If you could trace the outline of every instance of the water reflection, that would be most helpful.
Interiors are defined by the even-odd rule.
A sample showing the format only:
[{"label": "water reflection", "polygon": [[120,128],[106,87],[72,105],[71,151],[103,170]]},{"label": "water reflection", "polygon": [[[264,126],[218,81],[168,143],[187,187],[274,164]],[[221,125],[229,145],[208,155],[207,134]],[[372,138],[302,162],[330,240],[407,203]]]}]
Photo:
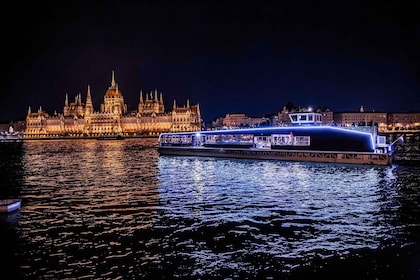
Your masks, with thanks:
[{"label": "water reflection", "polygon": [[21,189],[23,168],[21,161],[22,157],[22,143],[14,142],[2,142],[0,145],[0,187],[0,199],[7,198],[11,198],[20,197],[20,193]]},{"label": "water reflection", "polygon": [[[363,248],[377,249],[385,242],[404,232],[404,227],[394,227],[395,219],[395,209],[389,209],[389,201],[398,194],[388,190],[386,201],[381,196],[383,187],[389,186],[394,180],[392,167],[373,167],[266,161],[164,157],[159,157],[159,183],[161,200],[163,200],[165,215],[194,221],[191,225],[181,226],[180,231],[196,231],[201,228],[215,244],[220,243],[232,250],[231,254],[223,254],[227,263],[235,263],[234,256],[244,251],[254,254],[264,252],[276,258],[301,259],[316,255],[346,254],[351,250]],[[200,248],[195,257],[209,259],[209,252],[202,254],[203,247],[196,243],[193,247]],[[243,236],[243,242],[236,252],[234,244],[239,236]],[[200,259],[195,262],[204,262]]]},{"label": "water reflection", "polygon": [[[22,160],[24,168],[23,178],[25,187],[22,194],[26,206],[21,210],[20,232],[25,250],[20,252],[26,261],[22,266],[28,274],[34,270],[41,270],[52,262],[55,269],[47,273],[46,278],[60,278],[67,273],[74,275],[89,273],[91,276],[97,274],[98,263],[110,263],[133,254],[132,249],[121,242],[121,238],[130,237],[139,229],[152,227],[156,218],[156,207],[159,202],[155,177],[155,168],[150,168],[150,161],[142,161],[154,153],[147,144],[133,140],[121,141],[105,141],[88,140],[84,141],[25,141],[24,155]],[[72,267],[76,267],[81,270],[74,272]],[[35,254],[38,258],[31,258]]]},{"label": "water reflection", "polygon": [[[418,266],[408,258],[398,259],[403,249],[419,243],[417,239],[420,226],[419,187],[420,172],[418,168],[395,166],[383,167],[187,157],[158,157],[155,139],[127,139],[123,141],[26,141],[20,150],[3,154],[15,168],[7,169],[5,161],[1,162],[1,173],[13,187],[1,190],[6,195],[17,193],[23,200],[23,207],[12,220],[0,220],[4,234],[8,236],[1,245],[3,254],[17,256],[11,261],[14,278],[35,279],[77,279],[81,278],[134,279],[208,278],[225,279],[284,278],[306,269],[313,272],[330,263],[332,268],[355,267],[350,260],[365,264],[369,274],[379,279],[384,275],[400,276],[407,271],[417,271]],[[390,248],[396,250],[381,259],[376,256]],[[353,279],[359,279],[368,274],[363,271]],[[413,256],[416,251],[407,251],[406,256]],[[396,262],[400,264],[402,270],[394,269]]]}]

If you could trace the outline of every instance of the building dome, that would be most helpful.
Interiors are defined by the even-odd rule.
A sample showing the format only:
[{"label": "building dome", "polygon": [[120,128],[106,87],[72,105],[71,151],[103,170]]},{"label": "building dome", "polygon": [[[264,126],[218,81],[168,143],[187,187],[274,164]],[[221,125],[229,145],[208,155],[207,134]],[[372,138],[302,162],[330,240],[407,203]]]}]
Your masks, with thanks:
[{"label": "building dome", "polygon": [[111,86],[110,86],[105,94],[105,98],[122,98],[122,94],[120,90],[118,89],[118,85],[115,81],[115,74],[113,70],[112,72],[112,77]]},{"label": "building dome", "polygon": [[109,87],[109,88],[105,94],[105,97],[110,98],[121,98],[122,96],[122,94],[120,90],[116,87]]}]

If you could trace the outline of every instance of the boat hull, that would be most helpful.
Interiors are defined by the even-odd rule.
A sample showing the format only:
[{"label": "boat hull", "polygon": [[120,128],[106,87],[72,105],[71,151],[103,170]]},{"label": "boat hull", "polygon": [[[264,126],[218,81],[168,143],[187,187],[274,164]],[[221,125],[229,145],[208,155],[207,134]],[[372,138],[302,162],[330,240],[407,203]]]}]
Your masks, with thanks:
[{"label": "boat hull", "polygon": [[111,135],[109,136],[101,136],[96,139],[98,140],[124,140],[124,137],[120,135]]},{"label": "boat hull", "polygon": [[24,140],[20,137],[14,136],[7,136],[1,135],[0,138],[0,142],[21,142]]},{"label": "boat hull", "polygon": [[21,200],[19,199],[2,199],[4,200],[0,200],[0,212],[4,212],[7,213],[15,211],[21,208]]},{"label": "boat hull", "polygon": [[356,152],[317,151],[305,150],[284,150],[262,149],[219,148],[193,147],[184,147],[162,146],[158,148],[159,155],[190,156],[219,157],[226,158],[260,159],[273,160],[296,161],[318,162],[329,163],[359,164],[364,165],[392,165],[392,155],[384,153]]}]

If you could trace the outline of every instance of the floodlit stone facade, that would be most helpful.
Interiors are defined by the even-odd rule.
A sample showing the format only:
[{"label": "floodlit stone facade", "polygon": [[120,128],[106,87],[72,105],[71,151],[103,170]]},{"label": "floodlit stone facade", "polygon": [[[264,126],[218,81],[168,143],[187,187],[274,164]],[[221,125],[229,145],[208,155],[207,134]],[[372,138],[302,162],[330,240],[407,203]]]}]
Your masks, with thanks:
[{"label": "floodlit stone facade", "polygon": [[82,103],[82,97],[80,94],[76,96],[74,102],[69,102],[68,95],[66,94],[63,113],[50,115],[42,110],[41,106],[37,112],[32,112],[31,108],[29,107],[26,119],[25,138],[29,139],[62,138],[95,138],[105,136],[112,136],[117,135],[127,137],[152,136],[157,136],[161,133],[166,132],[195,131],[200,131],[202,124],[199,105],[190,105],[188,99],[185,107],[177,107],[174,99],[172,111],[166,112],[165,110],[162,93],[159,94],[156,90],[144,96],[140,91],[140,98],[137,110],[129,112],[125,103],[123,95],[116,82],[114,72],[112,72],[112,79],[111,84],[104,96],[104,99],[99,111],[95,111],[92,102],[90,87],[89,85],[87,89],[86,102]]}]

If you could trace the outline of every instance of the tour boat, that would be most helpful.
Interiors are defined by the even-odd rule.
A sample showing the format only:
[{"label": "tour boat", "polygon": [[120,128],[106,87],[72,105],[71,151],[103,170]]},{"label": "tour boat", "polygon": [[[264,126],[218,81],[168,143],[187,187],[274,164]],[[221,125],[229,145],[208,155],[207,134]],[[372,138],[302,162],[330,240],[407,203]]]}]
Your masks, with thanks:
[{"label": "tour boat", "polygon": [[117,134],[119,135],[102,135],[97,138],[97,140],[124,140],[125,138],[121,135]]},{"label": "tour boat", "polygon": [[0,212],[4,212],[8,213],[20,209],[21,205],[21,199],[4,199],[0,200]]},{"label": "tour boat", "polygon": [[160,134],[158,141],[159,142],[158,151],[160,155],[193,156],[202,156],[234,158],[262,159],[338,163],[377,165],[392,165],[392,144],[387,144],[385,136],[378,135],[376,126],[341,127],[332,125],[321,124],[321,114],[313,112],[288,114],[292,125],[275,127],[263,127],[239,129],[228,129],[205,131],[166,133]]},{"label": "tour boat", "polygon": [[8,131],[4,131],[0,133],[0,142],[21,142],[22,140],[22,133],[18,131],[15,131],[11,125]]}]

